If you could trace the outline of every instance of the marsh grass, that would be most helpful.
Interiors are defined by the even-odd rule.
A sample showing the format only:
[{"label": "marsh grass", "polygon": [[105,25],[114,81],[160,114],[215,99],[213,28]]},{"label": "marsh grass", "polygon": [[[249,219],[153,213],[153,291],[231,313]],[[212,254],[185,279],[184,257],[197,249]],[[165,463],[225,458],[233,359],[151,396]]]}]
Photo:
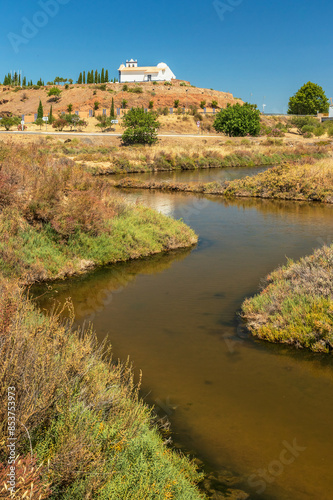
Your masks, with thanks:
[{"label": "marsh grass", "polygon": [[231,181],[203,183],[179,183],[164,181],[141,181],[132,177],[128,177],[112,183],[113,186],[121,188],[154,189],[165,191],[174,191],[221,195],[227,197],[252,197],[301,201],[315,201],[329,203],[333,203],[333,159],[320,160],[316,162],[315,159],[305,157],[298,162],[277,166],[251,177]]},{"label": "marsh grass", "polygon": [[320,158],[325,156],[326,151],[325,147],[311,147],[299,146],[293,149],[279,145],[275,145],[273,141],[269,148],[251,146],[240,142],[238,146],[231,149],[226,146],[205,148],[201,146],[183,148],[179,147],[167,148],[155,145],[153,149],[145,148],[138,148],[113,150],[106,154],[101,152],[95,153],[79,153],[71,158],[83,165],[94,174],[104,174],[137,173],[155,171],[192,170],[199,169],[235,167],[248,167],[266,165],[276,165],[288,161],[297,161],[309,157]]},{"label": "marsh grass", "polygon": [[333,246],[326,246],[317,250],[311,255],[303,258],[296,262],[291,260],[284,266],[271,273],[266,279],[262,292],[252,298],[247,299],[242,305],[242,314],[251,333],[258,338],[274,342],[280,342],[310,349],[316,352],[332,352],[333,348]]}]

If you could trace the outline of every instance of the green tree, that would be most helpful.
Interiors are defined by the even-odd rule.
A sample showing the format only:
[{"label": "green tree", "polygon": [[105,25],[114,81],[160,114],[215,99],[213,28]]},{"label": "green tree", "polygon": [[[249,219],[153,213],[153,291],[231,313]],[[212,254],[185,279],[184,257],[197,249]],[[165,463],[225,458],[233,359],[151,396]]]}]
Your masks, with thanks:
[{"label": "green tree", "polygon": [[123,121],[124,127],[126,128],[122,136],[122,142],[124,145],[139,144],[153,144],[158,141],[157,132],[160,124],[157,120],[155,113],[145,113],[143,108],[137,107],[139,108],[133,108],[124,116]]},{"label": "green tree", "polygon": [[0,126],[5,128],[8,132],[12,126],[18,126],[21,122],[21,118],[16,116],[11,116],[13,117],[3,117],[0,121]]},{"label": "green tree", "polygon": [[23,79],[22,84],[24,88],[27,84],[27,82],[26,77],[23,77]]},{"label": "green tree", "polygon": [[111,108],[110,111],[110,115],[111,119],[114,119],[115,117],[114,100],[114,98],[112,98]]},{"label": "green tree", "polygon": [[327,98],[323,89],[318,85],[311,82],[308,82],[301,87],[289,100],[288,114],[303,115],[316,115],[318,112],[323,113],[327,113],[329,108],[329,102]]},{"label": "green tree", "polygon": [[96,85],[98,82],[98,72],[96,69],[95,73],[95,77],[94,82]]},{"label": "green tree", "polygon": [[126,99],[122,99],[121,104],[122,109],[125,109],[127,107],[128,101]]},{"label": "green tree", "polygon": [[80,84],[82,84],[82,73],[80,73],[79,76],[77,83]]},{"label": "green tree", "polygon": [[37,119],[42,119],[44,115],[43,112],[43,106],[41,100],[39,101],[39,105],[37,113]]},{"label": "green tree", "polygon": [[53,109],[51,104],[49,115],[49,120],[47,121],[51,124],[52,124],[54,120],[53,113]]},{"label": "green tree", "polygon": [[71,113],[73,109],[73,105],[71,104],[70,103],[67,107],[68,114],[69,113]]},{"label": "green tree", "polygon": [[83,73],[83,84],[86,84],[86,74],[84,70]]},{"label": "green tree", "polygon": [[106,70],[105,73],[105,83],[108,83],[109,81],[109,77],[108,70]]},{"label": "green tree", "polygon": [[151,110],[153,110],[154,106],[154,102],[153,101],[149,101],[148,109],[149,108]]},{"label": "green tree", "polygon": [[260,112],[255,105],[247,103],[243,105],[237,104],[231,106],[230,103],[226,108],[221,110],[217,115],[213,125],[216,131],[225,133],[227,136],[243,137],[247,135],[256,136],[260,134]]},{"label": "green tree", "polygon": [[101,75],[101,83],[105,83],[105,74],[104,70],[105,72],[104,68],[102,68]]},{"label": "green tree", "polygon": [[111,126],[111,120],[112,118],[105,115],[104,115],[97,116],[97,118],[98,123],[96,125],[96,127],[98,127],[104,130],[109,127]]},{"label": "green tree", "polygon": [[206,101],[204,100],[200,102],[200,108],[203,109],[206,107]]},{"label": "green tree", "polygon": [[42,118],[38,117],[36,121],[35,122],[36,125],[40,127],[40,131],[41,129],[44,124],[44,122]]},{"label": "green tree", "polygon": [[218,102],[215,100],[214,99],[211,103],[211,107],[214,109],[218,108]]},{"label": "green tree", "polygon": [[94,110],[98,110],[100,105],[101,104],[97,101],[95,101],[94,104]]},{"label": "green tree", "polygon": [[175,109],[179,108],[180,102],[179,98],[178,100],[177,98],[174,102],[174,108],[177,108]]}]

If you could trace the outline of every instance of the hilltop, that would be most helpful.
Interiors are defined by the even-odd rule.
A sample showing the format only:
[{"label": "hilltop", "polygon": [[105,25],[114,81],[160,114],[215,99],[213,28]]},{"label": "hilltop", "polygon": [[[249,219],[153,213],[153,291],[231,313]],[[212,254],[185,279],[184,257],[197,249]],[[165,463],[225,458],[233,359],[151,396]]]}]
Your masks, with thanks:
[{"label": "hilltop", "polygon": [[[37,112],[38,105],[40,99],[44,107],[44,114],[49,113],[49,108],[52,104],[54,114],[66,111],[69,104],[73,104],[73,111],[87,112],[94,108],[95,101],[99,103],[99,113],[103,109],[109,109],[114,97],[115,108],[120,107],[123,99],[127,100],[127,107],[141,106],[148,108],[149,102],[153,101],[154,109],[169,107],[174,107],[175,100],[179,100],[179,107],[199,106],[202,101],[206,101],[207,111],[212,111],[211,103],[216,100],[219,108],[223,108],[230,104],[243,101],[236,98],[230,93],[191,86],[189,82],[174,79],[171,83],[159,82],[155,85],[151,82],[122,84],[118,83],[98,84],[75,84],[67,86],[60,85],[56,87],[63,91],[60,99],[57,103],[46,95],[53,86],[46,86],[27,88],[0,86],[0,117],[9,113],[20,115],[29,115]],[[128,86],[128,91],[123,91],[124,84]]]}]

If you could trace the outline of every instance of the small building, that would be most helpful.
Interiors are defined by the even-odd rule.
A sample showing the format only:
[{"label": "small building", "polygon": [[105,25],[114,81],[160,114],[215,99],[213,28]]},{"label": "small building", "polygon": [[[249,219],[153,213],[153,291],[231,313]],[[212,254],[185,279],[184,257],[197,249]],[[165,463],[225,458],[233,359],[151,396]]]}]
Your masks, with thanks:
[{"label": "small building", "polygon": [[156,66],[150,66],[142,67],[138,66],[138,61],[131,59],[132,60],[126,61],[126,65],[122,64],[119,69],[119,82],[122,83],[139,82],[162,81],[169,81],[176,78],[176,77],[169,67],[164,63],[160,63]]}]

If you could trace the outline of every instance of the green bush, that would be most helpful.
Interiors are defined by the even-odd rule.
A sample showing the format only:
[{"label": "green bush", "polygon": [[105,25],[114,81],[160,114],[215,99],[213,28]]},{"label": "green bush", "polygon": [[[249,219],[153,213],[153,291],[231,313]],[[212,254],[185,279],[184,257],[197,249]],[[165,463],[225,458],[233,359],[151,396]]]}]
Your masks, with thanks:
[{"label": "green bush", "polygon": [[150,145],[157,142],[157,131],[160,125],[156,118],[156,113],[145,113],[144,109],[138,107],[130,110],[125,116],[123,120],[124,125],[126,128],[122,136],[122,141],[123,145],[140,144],[148,144]]},{"label": "green bush", "polygon": [[303,127],[306,126],[311,126],[315,127],[318,123],[318,122],[315,118],[307,116],[296,116],[291,118],[290,123],[293,127],[297,128],[299,134],[302,134]]},{"label": "green bush", "polygon": [[136,86],[133,88],[129,89],[129,93],[130,92],[138,94],[142,94],[143,92],[143,91],[142,87]]},{"label": "green bush", "polygon": [[224,109],[219,112],[214,122],[214,127],[217,132],[222,132],[229,136],[242,137],[247,135],[258,136],[260,132],[260,112],[254,104],[245,103],[243,106],[238,103],[234,105],[229,105]]},{"label": "green bush", "polygon": [[325,134],[325,129],[321,125],[317,127],[315,127],[313,132],[316,137],[319,137]]},{"label": "green bush", "polygon": [[314,132],[315,128],[313,125],[306,125],[302,127],[302,133],[303,135],[309,133],[313,134],[312,133]]}]

